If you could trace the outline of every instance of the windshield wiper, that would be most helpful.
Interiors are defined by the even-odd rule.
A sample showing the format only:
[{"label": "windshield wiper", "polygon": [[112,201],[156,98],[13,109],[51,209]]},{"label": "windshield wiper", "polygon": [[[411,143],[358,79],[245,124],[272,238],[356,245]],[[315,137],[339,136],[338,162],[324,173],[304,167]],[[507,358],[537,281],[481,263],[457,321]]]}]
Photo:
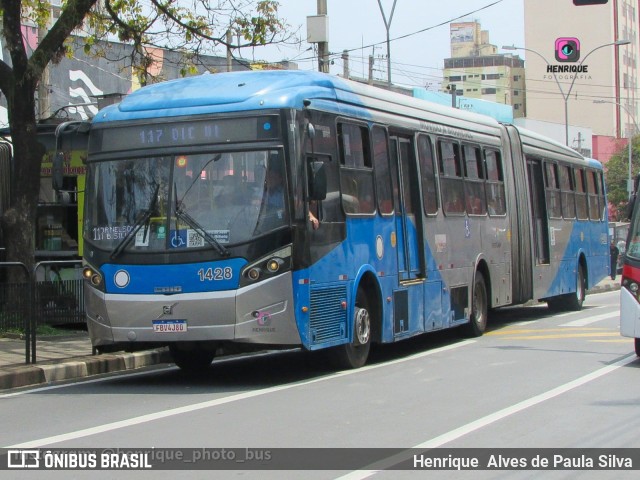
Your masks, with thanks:
[{"label": "windshield wiper", "polygon": [[[180,200],[180,204],[187,195],[191,189],[199,179],[201,174],[210,163],[216,162],[222,158],[222,154],[219,153],[215,155],[209,160],[208,160],[200,170],[198,174],[194,176],[193,180],[189,186],[185,191]],[[177,191],[176,193],[176,201],[177,199]]]},{"label": "windshield wiper", "polygon": [[210,234],[207,232],[201,224],[182,209],[182,202],[178,202],[176,189],[174,185],[175,201],[175,209],[176,217],[183,220],[186,224],[194,230],[201,236],[222,256],[229,256],[230,254],[229,250],[227,249]]},{"label": "windshield wiper", "polygon": [[[158,200],[158,194],[160,186],[159,183],[156,187],[147,209],[142,211],[141,214],[134,224],[132,229],[126,234],[114,249],[110,255],[110,259],[113,260],[125,249],[143,225],[146,225],[154,211],[155,211]],[[149,233],[147,230],[147,236]]]}]

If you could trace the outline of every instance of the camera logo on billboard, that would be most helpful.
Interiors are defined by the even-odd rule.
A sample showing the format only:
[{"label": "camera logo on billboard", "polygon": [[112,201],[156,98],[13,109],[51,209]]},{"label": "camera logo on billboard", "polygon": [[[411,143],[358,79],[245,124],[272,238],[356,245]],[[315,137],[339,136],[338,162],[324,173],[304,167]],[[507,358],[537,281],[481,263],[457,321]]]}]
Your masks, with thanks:
[{"label": "camera logo on billboard", "polygon": [[555,57],[558,62],[577,62],[580,57],[580,41],[574,37],[561,37],[556,39],[555,44]]}]

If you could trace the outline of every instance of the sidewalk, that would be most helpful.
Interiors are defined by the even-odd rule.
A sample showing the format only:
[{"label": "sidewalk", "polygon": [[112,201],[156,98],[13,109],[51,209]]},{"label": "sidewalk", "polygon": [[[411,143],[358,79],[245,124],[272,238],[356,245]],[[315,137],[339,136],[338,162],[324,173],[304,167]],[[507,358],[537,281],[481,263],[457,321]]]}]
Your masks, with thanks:
[{"label": "sidewalk", "polygon": [[87,332],[80,332],[74,335],[37,337],[36,350],[36,364],[25,364],[25,339],[0,337],[0,391],[19,387],[42,384],[49,384],[53,382],[119,371],[130,370],[172,361],[168,349],[164,348],[135,352],[118,352],[110,354],[93,355],[91,343]]},{"label": "sidewalk", "polygon": [[[66,336],[38,337],[36,347],[36,364],[25,364],[25,339],[0,337],[0,391],[25,386],[43,384],[100,374],[135,369],[147,366],[172,362],[168,349],[163,348],[130,353],[126,352],[119,352],[111,354],[92,355],[92,347],[87,332],[81,332]],[[607,277],[592,289],[587,292],[590,294],[620,289],[620,276],[614,281]]]}]

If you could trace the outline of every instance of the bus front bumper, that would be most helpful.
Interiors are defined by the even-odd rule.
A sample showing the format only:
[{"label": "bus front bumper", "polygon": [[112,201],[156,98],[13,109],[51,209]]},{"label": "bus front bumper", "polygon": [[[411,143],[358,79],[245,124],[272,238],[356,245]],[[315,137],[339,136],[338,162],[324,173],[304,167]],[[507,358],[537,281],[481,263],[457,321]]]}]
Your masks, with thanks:
[{"label": "bus front bumper", "polygon": [[632,293],[623,286],[620,291],[620,333],[622,336],[634,338],[640,338],[640,305]]},{"label": "bus front bumper", "polygon": [[205,341],[225,341],[260,344],[300,346],[301,342],[295,320],[291,273],[287,273],[238,290],[168,295],[138,295],[104,294],[85,283],[85,305],[89,332],[93,346],[138,343],[161,343]]}]

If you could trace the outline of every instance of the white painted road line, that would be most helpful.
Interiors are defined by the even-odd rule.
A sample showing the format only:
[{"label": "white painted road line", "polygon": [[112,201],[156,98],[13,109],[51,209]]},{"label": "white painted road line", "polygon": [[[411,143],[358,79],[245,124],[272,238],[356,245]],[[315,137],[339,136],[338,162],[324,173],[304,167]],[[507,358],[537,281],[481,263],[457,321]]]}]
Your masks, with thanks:
[{"label": "white painted road line", "polygon": [[[439,447],[507,417],[551,399],[599,378],[637,360],[636,354],[631,354],[614,363],[543,393],[535,396],[493,413],[410,448],[425,450]],[[355,471],[340,477],[336,480],[360,480],[368,478],[385,469],[404,461],[409,457],[405,454],[401,453],[394,456],[384,459],[367,469]]]},{"label": "white painted road line", "polygon": [[619,311],[616,311],[608,313],[576,320],[566,323],[559,325],[561,327],[581,327],[589,325],[601,320],[619,318]]},{"label": "white painted road line", "polygon": [[260,396],[347,376],[406,362],[469,345],[476,342],[474,340],[468,340],[449,345],[388,362],[363,367],[359,369],[343,371],[311,380],[292,383],[243,393],[154,413],[84,429],[73,432],[48,437],[8,446],[1,448],[34,448],[77,439],[158,420],[163,420],[169,417],[201,410]]}]

